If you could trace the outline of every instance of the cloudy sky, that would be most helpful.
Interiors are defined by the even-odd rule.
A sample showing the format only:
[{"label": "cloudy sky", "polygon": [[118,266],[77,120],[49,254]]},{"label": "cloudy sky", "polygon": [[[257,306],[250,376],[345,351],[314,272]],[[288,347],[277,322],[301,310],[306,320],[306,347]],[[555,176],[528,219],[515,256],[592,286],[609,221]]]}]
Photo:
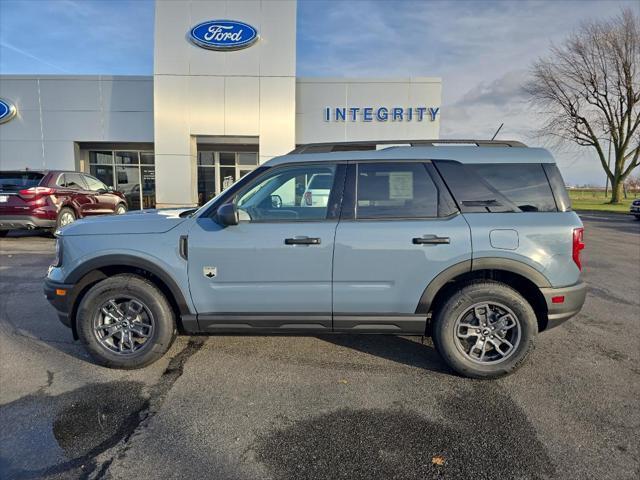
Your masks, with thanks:
[{"label": "cloudy sky", "polygon": [[[522,140],[531,145],[547,145],[546,141],[532,135],[540,119],[528,105],[521,86],[533,61],[547,51],[552,42],[561,43],[568,32],[585,20],[612,17],[624,6],[640,11],[639,2],[629,0],[515,1],[302,1],[298,2],[298,76],[438,76],[443,78],[443,99],[441,111],[441,137],[446,138],[490,138],[501,123],[505,123],[499,138]],[[153,0],[20,0],[0,0],[0,73],[151,74],[153,70]],[[604,174],[591,150],[568,146],[554,149],[567,182],[603,184]]]}]

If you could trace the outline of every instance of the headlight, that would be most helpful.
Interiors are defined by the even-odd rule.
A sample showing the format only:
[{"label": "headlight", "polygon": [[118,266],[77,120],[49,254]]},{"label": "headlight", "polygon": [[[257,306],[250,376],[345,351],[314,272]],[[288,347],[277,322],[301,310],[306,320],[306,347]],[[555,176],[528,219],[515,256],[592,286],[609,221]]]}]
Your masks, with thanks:
[{"label": "headlight", "polygon": [[62,242],[60,238],[56,238],[55,251],[55,256],[54,260],[52,264],[53,267],[58,267],[62,265]]}]

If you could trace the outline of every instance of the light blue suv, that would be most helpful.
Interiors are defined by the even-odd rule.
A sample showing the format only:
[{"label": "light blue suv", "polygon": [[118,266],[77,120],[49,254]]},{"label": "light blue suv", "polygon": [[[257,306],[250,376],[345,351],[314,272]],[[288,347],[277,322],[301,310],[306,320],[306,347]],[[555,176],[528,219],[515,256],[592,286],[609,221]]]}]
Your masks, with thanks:
[{"label": "light blue suv", "polygon": [[[495,377],[511,372],[524,361],[538,333],[566,320],[580,311],[587,292],[581,278],[582,222],[572,210],[562,179],[550,152],[513,142],[475,142],[475,146],[440,146],[428,141],[371,150],[364,144],[320,144],[298,147],[293,153],[270,160],[197,210],[160,210],[81,220],[58,231],[57,257],[45,281],[45,294],[76,338],[80,338],[98,362],[109,367],[138,368],[156,361],[167,351],[177,333],[377,333],[403,335],[429,335],[446,363],[462,375],[480,378]],[[304,195],[312,178],[332,179],[327,202],[308,202]]]}]

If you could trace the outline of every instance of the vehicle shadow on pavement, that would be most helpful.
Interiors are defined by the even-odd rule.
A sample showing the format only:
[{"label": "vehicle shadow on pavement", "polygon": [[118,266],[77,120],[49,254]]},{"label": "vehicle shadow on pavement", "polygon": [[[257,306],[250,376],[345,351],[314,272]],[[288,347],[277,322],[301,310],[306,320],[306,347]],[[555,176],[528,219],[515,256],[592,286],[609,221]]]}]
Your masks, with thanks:
[{"label": "vehicle shadow on pavement", "polygon": [[329,343],[351,349],[408,366],[427,370],[435,372],[452,374],[451,370],[446,366],[428,339],[424,338],[426,343],[421,343],[421,337],[406,337],[391,335],[334,335],[318,336],[318,338]]}]

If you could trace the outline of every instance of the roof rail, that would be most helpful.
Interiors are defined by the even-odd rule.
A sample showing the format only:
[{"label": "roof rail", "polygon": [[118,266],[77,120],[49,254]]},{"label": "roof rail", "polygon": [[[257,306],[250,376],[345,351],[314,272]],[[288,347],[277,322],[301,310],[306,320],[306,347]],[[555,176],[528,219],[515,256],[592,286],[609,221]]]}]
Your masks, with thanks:
[{"label": "roof rail", "polygon": [[317,143],[304,144],[296,146],[297,147],[288,154],[319,153],[323,153],[344,151],[375,150],[384,145],[393,146],[426,146],[435,147],[443,145],[468,145],[480,147],[527,147],[524,143],[518,141],[506,140],[495,140],[443,139],[434,139],[432,140],[394,140],[339,142]]}]

